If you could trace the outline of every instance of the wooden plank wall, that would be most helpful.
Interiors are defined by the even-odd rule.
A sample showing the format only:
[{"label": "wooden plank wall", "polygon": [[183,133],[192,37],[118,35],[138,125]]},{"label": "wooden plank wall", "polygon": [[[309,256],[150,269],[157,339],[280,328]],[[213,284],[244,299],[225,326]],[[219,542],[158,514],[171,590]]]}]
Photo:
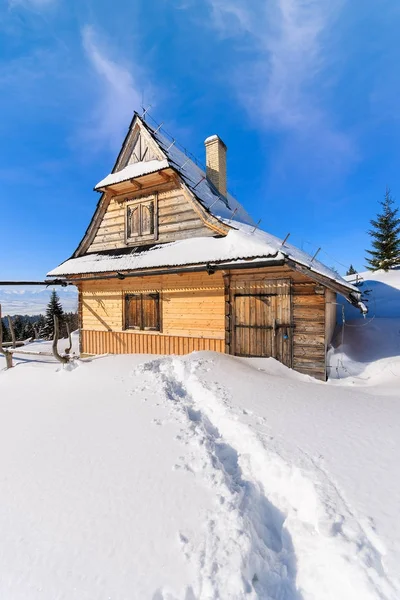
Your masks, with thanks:
[{"label": "wooden plank wall", "polygon": [[[257,288],[257,281],[262,282],[263,279],[290,279],[292,290],[292,319],[294,327],[293,332],[292,368],[299,372],[311,375],[319,379],[325,380],[326,376],[325,323],[325,295],[319,295],[315,293],[316,283],[304,275],[283,266],[241,271],[230,271],[230,279],[232,288],[244,282],[249,283]],[[233,347],[232,330],[227,337],[228,344],[225,350],[229,353]],[[232,322],[227,314],[227,322]]]},{"label": "wooden plank wall", "polygon": [[[122,353],[124,347],[131,348],[130,344],[145,344],[141,337],[149,337],[149,349],[143,351],[150,352],[155,338],[163,336],[175,337],[177,349],[183,343],[180,338],[208,339],[209,350],[215,348],[214,339],[222,343],[217,346],[224,349],[225,328],[224,297],[224,287],[222,274],[218,272],[210,276],[206,273],[177,274],[132,278],[122,280],[101,280],[84,282],[81,284],[83,344],[82,352],[91,353],[96,339],[99,350],[103,353],[107,339],[111,344],[113,339],[121,339],[117,346]],[[161,332],[153,333],[127,331],[121,336],[116,338],[111,335],[90,337],[88,332],[123,332],[124,316],[124,294],[159,292],[161,309]],[[140,337],[137,342],[126,341],[126,336],[134,338]],[[160,343],[174,343],[168,340]],[[87,345],[90,341],[90,351]]]},{"label": "wooden plank wall", "polygon": [[326,289],[326,333],[325,337],[326,347],[328,347],[332,340],[333,335],[335,330],[337,319],[337,295],[334,291]]},{"label": "wooden plank wall", "polygon": [[[332,293],[316,294],[321,287],[305,275],[295,272],[286,267],[276,267],[245,271],[233,270],[224,277],[219,271],[210,276],[205,273],[177,274],[131,278],[123,280],[100,280],[81,283],[82,341],[82,352],[93,354],[111,352],[175,353],[180,354],[202,349],[234,353],[231,324],[231,298],[234,291],[244,280],[249,289],[258,289],[258,283],[266,279],[291,279],[293,337],[291,363],[293,369],[322,380],[326,379],[326,345],[331,329],[326,317],[328,310],[326,302],[332,299]],[[160,292],[161,316],[161,332],[123,331],[125,293]]]},{"label": "wooden plank wall", "polygon": [[[191,203],[184,195],[181,188],[177,188],[158,193],[158,232],[157,243],[161,243],[201,236],[215,236],[215,231],[205,226]],[[98,230],[92,243],[87,252],[94,252],[127,247],[125,240],[125,220],[126,204],[120,197],[111,199]],[[127,193],[127,199],[137,199],[139,194]],[[142,195],[144,200],[154,198],[152,194]]]},{"label": "wooden plank wall", "polygon": [[214,339],[178,336],[172,335],[171,336],[154,333],[122,332],[94,331],[82,330],[82,342],[83,352],[89,354],[121,353],[170,354],[183,355],[194,351],[207,350],[219,352],[224,352],[224,339]]}]

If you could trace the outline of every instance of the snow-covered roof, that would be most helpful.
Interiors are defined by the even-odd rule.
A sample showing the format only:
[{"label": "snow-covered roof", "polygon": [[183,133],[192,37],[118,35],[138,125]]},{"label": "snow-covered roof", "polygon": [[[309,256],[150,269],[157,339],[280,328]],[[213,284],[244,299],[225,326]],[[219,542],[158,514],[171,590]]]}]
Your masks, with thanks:
[{"label": "snow-covered roof", "polygon": [[159,244],[146,249],[135,247],[128,253],[93,253],[68,260],[52,271],[47,275],[55,277],[80,274],[128,271],[133,271],[150,268],[173,267],[212,263],[238,263],[245,261],[248,265],[251,260],[255,263],[271,259],[271,261],[289,259],[307,268],[311,271],[333,280],[347,290],[358,293],[358,289],[346,281],[338,274],[318,261],[313,259],[309,254],[287,243],[283,246],[281,240],[272,235],[245,224],[233,220],[230,224],[232,228],[225,237],[201,237],[181,240],[166,244]]},{"label": "snow-covered roof", "polygon": [[142,122],[150,134],[157,143],[166,157],[170,166],[177,171],[187,186],[194,195],[207,210],[216,217],[222,219],[230,219],[234,215],[235,220],[247,224],[254,224],[254,221],[244,208],[234,197],[229,194],[225,197],[221,195],[211,182],[206,178],[206,174],[203,169],[199,166],[178,147],[162,134],[160,130],[154,129],[146,122]]},{"label": "snow-covered roof", "polygon": [[169,167],[168,161],[164,159],[165,160],[156,160],[144,161],[127,165],[126,167],[119,171],[110,174],[96,185],[94,189],[97,190],[106,186],[123,182],[141,176],[163,170]]}]

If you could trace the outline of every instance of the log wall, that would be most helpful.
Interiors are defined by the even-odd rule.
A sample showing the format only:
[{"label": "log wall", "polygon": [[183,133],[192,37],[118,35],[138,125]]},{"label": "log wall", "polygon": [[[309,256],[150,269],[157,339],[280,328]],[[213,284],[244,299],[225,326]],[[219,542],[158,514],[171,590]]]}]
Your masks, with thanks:
[{"label": "log wall", "polygon": [[337,294],[331,290],[326,290],[326,333],[325,338],[326,344],[326,348],[328,347],[332,340],[337,320]]},{"label": "log wall", "polygon": [[[124,280],[102,280],[83,282],[81,286],[82,352],[91,354],[116,353],[137,353],[183,354],[196,350],[212,350],[234,354],[231,303],[232,294],[243,285],[250,290],[257,290],[263,281],[271,279],[289,280],[291,291],[291,316],[292,326],[290,357],[285,358],[285,362],[297,371],[325,380],[326,376],[326,349],[333,326],[332,299],[335,295],[302,274],[285,267],[272,267],[252,270],[234,270],[224,274],[219,271],[210,276],[205,273],[177,274],[128,278]],[[124,294],[160,292],[161,332],[124,331]]]},{"label": "log wall", "polygon": [[[202,349],[223,351],[225,334],[224,321],[224,288],[222,274],[218,272],[210,276],[205,273],[182,274],[128,278],[124,280],[102,280],[83,282],[81,286],[82,340],[82,352],[93,354],[111,352],[184,353]],[[160,292],[161,332],[150,332],[124,331],[124,299],[126,294]]]},{"label": "log wall", "polygon": [[[284,267],[273,267],[242,271],[230,271],[230,286],[232,290],[236,286],[254,284],[257,290],[257,282],[267,279],[290,279],[291,283],[292,305],[292,322],[293,326],[291,364],[293,369],[302,373],[310,375],[322,380],[326,379],[325,305],[325,294],[317,294],[316,290],[321,288],[313,280],[302,274],[283,266]],[[230,347],[234,347],[232,337],[232,322],[228,306],[226,310],[228,327],[226,352],[231,353]]]},{"label": "log wall", "polygon": [[[157,224],[158,234],[153,243],[161,243],[201,236],[215,236],[215,231],[205,225],[199,214],[194,208],[193,204],[185,195],[182,189],[176,188],[160,192],[155,196],[151,194],[141,196],[137,193],[126,193],[126,199],[137,199],[141,197],[145,200],[156,198],[157,210]],[[123,195],[111,198],[98,230],[87,252],[94,252],[128,247],[136,244],[126,244],[125,235],[125,224],[126,204]]]}]

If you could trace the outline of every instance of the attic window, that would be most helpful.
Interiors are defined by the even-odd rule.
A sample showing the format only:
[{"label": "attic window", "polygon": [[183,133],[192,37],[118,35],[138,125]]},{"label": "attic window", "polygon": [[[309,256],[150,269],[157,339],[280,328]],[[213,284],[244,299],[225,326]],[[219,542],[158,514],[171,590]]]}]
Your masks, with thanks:
[{"label": "attic window", "polygon": [[160,331],[160,310],[159,293],[151,293],[149,294],[129,294],[125,296],[125,329],[129,329],[149,331]]},{"label": "attic window", "polygon": [[156,203],[154,198],[142,201],[129,202],[126,206],[126,239],[127,243],[132,242],[138,242],[156,239]]}]

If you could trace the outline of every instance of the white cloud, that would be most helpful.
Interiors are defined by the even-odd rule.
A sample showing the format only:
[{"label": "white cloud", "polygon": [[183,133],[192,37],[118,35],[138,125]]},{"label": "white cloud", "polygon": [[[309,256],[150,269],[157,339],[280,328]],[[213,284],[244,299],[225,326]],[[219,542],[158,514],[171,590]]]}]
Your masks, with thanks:
[{"label": "white cloud", "polygon": [[[0,303],[2,307],[3,316],[8,314],[13,315],[19,314],[26,315],[31,315],[44,314],[49,300],[52,289],[50,286],[45,288],[33,286],[29,288],[24,288],[0,287]],[[77,310],[77,292],[75,287],[71,286],[67,288],[57,288],[57,292],[60,298],[64,311],[68,312]]]},{"label": "white cloud", "polygon": [[134,110],[140,110],[141,102],[141,95],[138,80],[140,76],[138,65],[125,66],[110,57],[96,30],[90,26],[85,26],[82,31],[82,42],[87,57],[98,79],[97,99],[93,111],[89,128],[86,132],[90,138],[98,141],[105,142],[114,147],[121,143],[121,138],[126,129]]},{"label": "white cloud", "polygon": [[345,162],[354,158],[355,150],[351,138],[335,126],[334,116],[328,107],[324,97],[329,81],[326,67],[331,64],[332,58],[329,48],[330,36],[343,0],[331,0],[327,3],[320,0],[256,0],[250,4],[239,0],[208,0],[212,9],[213,25],[224,37],[243,35],[247,51],[251,47],[252,55],[249,61],[245,56],[233,80],[242,103],[263,127],[287,132],[309,150],[317,151],[320,159],[326,158],[330,161]]},{"label": "white cloud", "polygon": [[12,8],[19,5],[29,7],[38,8],[42,8],[50,5],[55,4],[59,1],[57,0],[8,0],[9,7]]}]

